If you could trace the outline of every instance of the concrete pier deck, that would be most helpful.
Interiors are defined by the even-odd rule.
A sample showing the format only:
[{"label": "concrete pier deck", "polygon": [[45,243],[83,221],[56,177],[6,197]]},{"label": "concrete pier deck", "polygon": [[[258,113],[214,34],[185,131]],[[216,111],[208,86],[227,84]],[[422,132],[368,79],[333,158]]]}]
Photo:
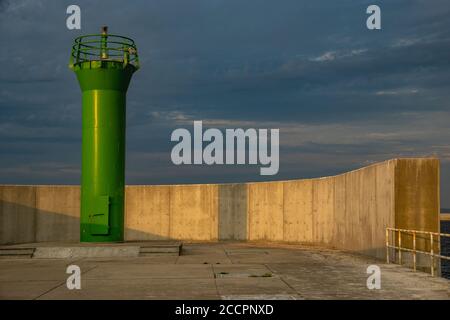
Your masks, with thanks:
[{"label": "concrete pier deck", "polygon": [[[394,264],[386,264],[380,260],[336,250],[315,247],[254,243],[183,243],[182,255],[154,255],[141,257],[84,258],[62,259],[0,259],[0,299],[240,299],[450,299],[450,281],[421,272],[416,272]],[[75,264],[81,268],[81,290],[68,290],[66,286],[66,266]],[[369,275],[366,272],[368,265],[378,265],[381,270],[381,290],[369,290],[365,284]]]}]

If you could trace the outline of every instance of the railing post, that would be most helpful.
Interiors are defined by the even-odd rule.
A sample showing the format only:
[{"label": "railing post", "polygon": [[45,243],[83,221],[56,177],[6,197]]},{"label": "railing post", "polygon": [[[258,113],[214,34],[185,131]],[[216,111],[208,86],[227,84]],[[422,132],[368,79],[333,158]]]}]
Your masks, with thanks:
[{"label": "railing post", "polygon": [[[402,266],[403,260],[403,250],[407,252],[412,252],[413,258],[413,268],[415,273],[417,270],[417,254],[422,254],[430,256],[430,264],[431,276],[435,277],[437,273],[439,276],[439,267],[436,267],[436,259],[438,263],[443,259],[450,260],[450,256],[441,256],[441,237],[450,237],[450,234],[444,233],[439,233],[426,231],[394,228],[386,227],[385,231],[386,259],[386,263],[390,264],[391,256],[394,264],[397,263],[397,249],[398,251],[398,264]],[[402,248],[402,232],[407,234],[411,233],[413,238],[412,245],[412,249],[409,247]],[[429,251],[425,243],[425,249],[417,248],[417,235],[419,234],[419,239],[423,237],[426,242],[428,234],[429,236],[430,247]],[[435,235],[437,237],[436,250],[434,248],[436,240],[434,238]],[[392,240],[393,245],[389,245]],[[391,253],[389,249],[393,249]]]},{"label": "railing post", "polygon": [[108,59],[108,53],[109,55],[108,48],[108,37],[107,32],[108,28],[109,27],[106,26],[102,27],[101,42],[101,59]]},{"label": "railing post", "polygon": [[81,39],[79,43],[78,43],[76,55],[76,62],[74,63],[78,63],[80,61],[80,57],[81,43]]},{"label": "railing post", "polygon": [[430,244],[431,246],[430,251],[431,267],[431,275],[434,276],[434,240],[433,235],[434,234],[430,233]]},{"label": "railing post", "polygon": [[389,230],[390,229],[386,228],[386,261],[388,265],[390,263],[389,252]]},{"label": "railing post", "polygon": [[125,67],[129,62],[130,56],[129,52],[129,48],[124,46],[122,47],[123,53],[123,63]]},{"label": "railing post", "polygon": [[416,270],[416,231],[413,231],[413,268],[415,272]]}]

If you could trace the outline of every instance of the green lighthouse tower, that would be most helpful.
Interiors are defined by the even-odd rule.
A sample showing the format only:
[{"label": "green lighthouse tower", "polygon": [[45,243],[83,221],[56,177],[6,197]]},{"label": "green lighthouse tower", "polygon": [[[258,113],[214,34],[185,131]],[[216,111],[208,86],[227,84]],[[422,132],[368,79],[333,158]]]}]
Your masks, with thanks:
[{"label": "green lighthouse tower", "polygon": [[82,162],[81,193],[80,242],[104,242],[123,241],[124,235],[124,199],[125,177],[125,135],[126,113],[126,94],[132,74],[139,68],[139,64],[136,46],[133,40],[126,37],[107,34],[107,27],[103,27],[101,34],[81,36],[75,39],[71,54],[69,67],[75,72],[82,91]]}]

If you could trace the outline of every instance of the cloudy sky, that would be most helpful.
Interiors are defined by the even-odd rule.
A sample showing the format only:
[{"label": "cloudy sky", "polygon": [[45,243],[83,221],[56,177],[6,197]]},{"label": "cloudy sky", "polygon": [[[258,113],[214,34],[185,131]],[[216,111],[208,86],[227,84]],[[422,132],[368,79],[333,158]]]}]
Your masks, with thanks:
[{"label": "cloudy sky", "polygon": [[[325,0],[308,1],[296,0],[250,0],[78,1],[0,0],[0,183],[17,184],[78,184],[80,176],[81,136],[81,95],[75,76],[67,67],[71,43],[76,36],[87,33],[97,33],[101,25],[109,25],[110,32],[132,37],[137,43],[142,67],[134,76],[128,92],[127,119],[127,184],[258,181],[330,175],[361,167],[371,163],[397,157],[435,156],[441,159],[442,205],[450,208],[450,2],[446,0],[391,0],[387,1]],[[170,159],[172,129],[183,127],[192,129],[192,120],[203,120],[205,127],[234,128],[280,128],[280,170],[277,176],[260,177],[259,166],[174,166]],[[366,7],[377,3],[382,9],[382,31],[371,31],[366,28]],[[78,3],[82,12],[82,30],[66,29],[66,7]]]}]

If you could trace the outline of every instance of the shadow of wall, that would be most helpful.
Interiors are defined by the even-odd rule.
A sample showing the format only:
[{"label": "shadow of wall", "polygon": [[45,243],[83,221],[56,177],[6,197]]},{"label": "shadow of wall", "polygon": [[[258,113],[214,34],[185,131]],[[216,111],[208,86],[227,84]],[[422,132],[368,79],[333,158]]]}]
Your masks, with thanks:
[{"label": "shadow of wall", "polygon": [[[80,220],[79,216],[80,204],[80,188],[77,186],[0,186],[0,244],[12,244],[42,242],[79,242],[80,238]],[[168,237],[132,229],[126,227],[125,232],[129,239],[144,240],[167,240]]]},{"label": "shadow of wall", "polygon": [[7,243],[17,243],[51,241],[78,241],[79,237],[79,186],[0,186],[0,219],[1,223],[0,234],[0,242],[4,244]]}]

